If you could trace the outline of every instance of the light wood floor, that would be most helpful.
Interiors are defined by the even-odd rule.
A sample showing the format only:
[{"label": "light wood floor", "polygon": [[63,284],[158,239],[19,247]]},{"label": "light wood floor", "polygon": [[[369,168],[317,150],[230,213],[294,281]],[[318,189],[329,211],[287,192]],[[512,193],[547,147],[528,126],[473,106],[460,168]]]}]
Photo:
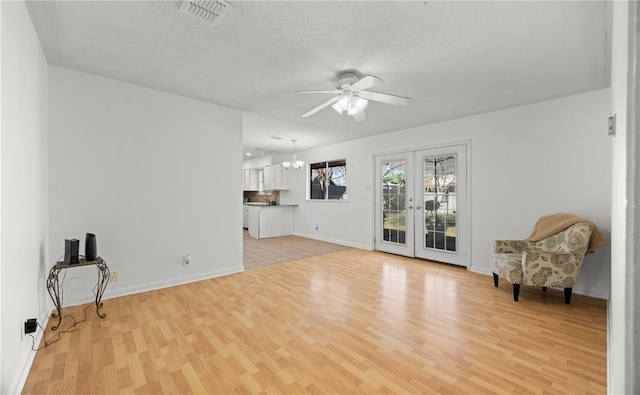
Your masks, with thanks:
[{"label": "light wood floor", "polygon": [[[60,341],[37,353],[23,393],[89,394],[94,393],[184,394],[191,393],[377,394],[398,393],[417,394],[540,393],[567,394],[606,393],[606,301],[574,294],[571,305],[565,305],[561,291],[522,287],[519,303],[513,302],[510,284],[505,282],[494,289],[492,277],[468,272],[464,269],[351,248],[340,252],[255,269],[224,277],[105,301],[106,319],[99,319],[92,310],[75,332],[63,334]],[[75,314],[82,315],[81,308],[73,308]]]}]

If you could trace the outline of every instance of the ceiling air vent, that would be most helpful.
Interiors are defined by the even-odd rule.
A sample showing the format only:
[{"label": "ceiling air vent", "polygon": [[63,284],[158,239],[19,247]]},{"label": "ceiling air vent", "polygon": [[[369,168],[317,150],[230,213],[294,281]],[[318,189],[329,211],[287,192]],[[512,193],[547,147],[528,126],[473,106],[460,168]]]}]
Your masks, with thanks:
[{"label": "ceiling air vent", "polygon": [[183,0],[179,9],[181,11],[197,18],[211,25],[215,26],[224,18],[228,15],[232,8],[229,2],[218,0]]}]

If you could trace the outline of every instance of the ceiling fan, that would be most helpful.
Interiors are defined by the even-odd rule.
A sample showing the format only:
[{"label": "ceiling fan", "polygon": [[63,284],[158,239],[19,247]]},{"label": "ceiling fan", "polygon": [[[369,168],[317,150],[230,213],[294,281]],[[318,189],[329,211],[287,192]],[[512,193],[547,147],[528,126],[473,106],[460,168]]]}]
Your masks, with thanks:
[{"label": "ceiling fan", "polygon": [[370,91],[368,89],[384,81],[381,78],[369,75],[359,78],[355,72],[343,72],[340,75],[338,86],[335,90],[315,90],[297,91],[294,93],[303,94],[311,93],[314,94],[335,94],[337,95],[302,115],[302,117],[308,117],[312,115],[326,107],[330,106],[339,113],[353,116],[356,122],[361,122],[367,119],[363,110],[367,105],[369,100],[400,106],[410,104],[413,100],[409,97]]}]

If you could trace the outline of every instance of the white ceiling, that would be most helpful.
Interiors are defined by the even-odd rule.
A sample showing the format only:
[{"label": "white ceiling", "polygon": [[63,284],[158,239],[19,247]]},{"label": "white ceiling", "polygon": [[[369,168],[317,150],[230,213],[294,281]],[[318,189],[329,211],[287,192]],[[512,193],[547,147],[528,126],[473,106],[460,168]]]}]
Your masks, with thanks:
[{"label": "white ceiling", "polygon": [[[244,149],[260,148],[276,152],[291,152],[291,139],[296,138],[298,151],[306,148],[555,98],[609,86],[611,2],[583,1],[486,2],[372,1],[231,1],[233,11],[215,27],[178,11],[181,1],[27,1],[28,9],[49,63],[245,111]],[[404,108],[373,102],[366,109],[368,120],[359,124],[327,108],[306,119],[300,116],[332,96],[293,94],[298,90],[323,90],[335,88],[339,71],[352,70],[380,77],[385,81],[371,90],[412,97],[415,102]],[[284,138],[280,140],[269,139],[274,135]]]}]

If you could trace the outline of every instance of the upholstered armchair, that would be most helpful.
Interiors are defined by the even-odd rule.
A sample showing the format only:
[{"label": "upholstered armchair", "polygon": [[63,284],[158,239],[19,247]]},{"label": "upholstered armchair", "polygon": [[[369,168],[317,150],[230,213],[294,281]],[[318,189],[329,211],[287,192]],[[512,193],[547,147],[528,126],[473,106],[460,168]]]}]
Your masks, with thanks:
[{"label": "upholstered armchair", "polygon": [[542,291],[546,292],[547,287],[557,287],[564,288],[565,303],[570,304],[572,289],[576,282],[582,265],[583,259],[589,248],[592,232],[592,224],[586,221],[576,223],[552,235],[537,241],[523,240],[496,240],[494,244],[494,252],[490,257],[495,287],[497,287],[500,276],[513,284],[513,299],[517,302],[521,285],[542,287]]}]

